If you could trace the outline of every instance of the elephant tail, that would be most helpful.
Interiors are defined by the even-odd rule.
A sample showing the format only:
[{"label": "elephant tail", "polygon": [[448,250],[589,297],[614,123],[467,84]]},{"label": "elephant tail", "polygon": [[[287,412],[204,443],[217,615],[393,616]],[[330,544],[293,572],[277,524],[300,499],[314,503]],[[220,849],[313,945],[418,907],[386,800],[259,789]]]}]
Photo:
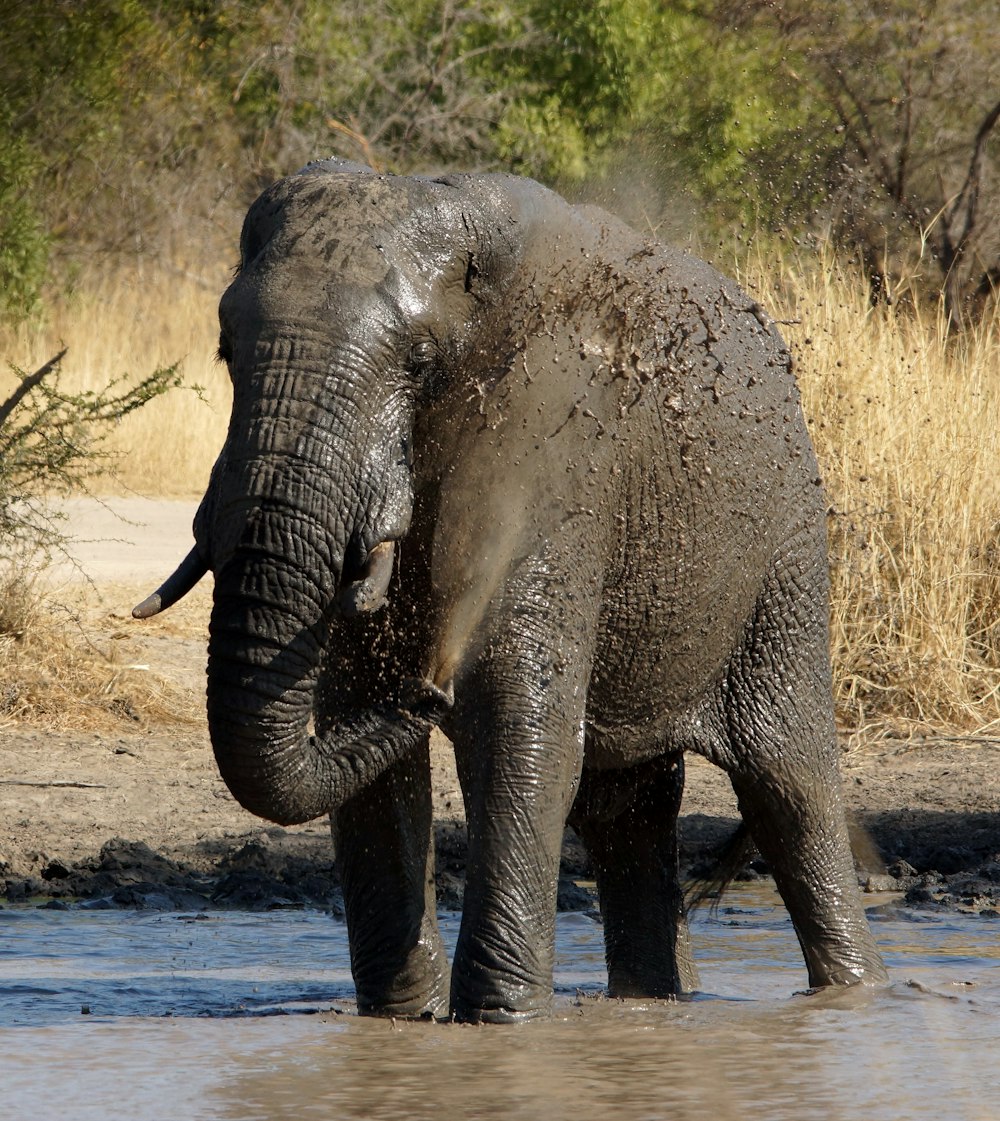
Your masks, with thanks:
[{"label": "elephant tail", "polygon": [[701,866],[702,872],[688,883],[685,891],[684,902],[685,915],[689,915],[707,901],[711,901],[713,913],[717,908],[723,894],[734,880],[745,874],[746,867],[756,854],[757,850],[745,822],[741,821],[733,832],[708,854]]}]

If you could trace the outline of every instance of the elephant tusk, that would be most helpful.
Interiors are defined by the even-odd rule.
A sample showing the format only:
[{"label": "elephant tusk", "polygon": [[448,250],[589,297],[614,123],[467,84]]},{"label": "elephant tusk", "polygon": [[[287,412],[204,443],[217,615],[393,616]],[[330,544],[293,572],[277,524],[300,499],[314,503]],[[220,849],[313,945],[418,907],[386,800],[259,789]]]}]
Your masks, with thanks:
[{"label": "elephant tusk", "polygon": [[384,606],[387,601],[387,593],[393,570],[394,552],[394,541],[383,541],[374,547],[368,554],[362,573],[361,579],[352,582],[342,590],[340,598],[340,610],[345,617],[352,617],[373,612]]},{"label": "elephant tusk", "polygon": [[173,574],[152,594],[135,607],[131,613],[135,619],[147,619],[170,607],[190,591],[208,571],[208,565],[195,546],[182,561]]}]

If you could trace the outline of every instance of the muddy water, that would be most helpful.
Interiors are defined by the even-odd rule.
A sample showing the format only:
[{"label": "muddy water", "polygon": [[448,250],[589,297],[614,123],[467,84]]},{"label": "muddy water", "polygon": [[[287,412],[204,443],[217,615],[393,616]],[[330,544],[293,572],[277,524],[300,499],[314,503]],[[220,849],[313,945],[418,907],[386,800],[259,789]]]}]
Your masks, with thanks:
[{"label": "muddy water", "polygon": [[[703,989],[694,999],[677,1004],[613,1002],[599,998],[605,981],[599,925],[582,915],[560,915],[556,1015],[549,1023],[490,1028],[365,1020],[355,1016],[343,926],[324,915],[302,911],[196,915],[9,909],[0,911],[0,1118],[260,1121],[289,1118],[435,1119],[454,1117],[644,1121],[655,1119],[834,1121],[992,1121],[1000,1116],[1000,919],[969,915],[904,912],[888,901],[871,916],[894,981],[887,991],[796,996],[806,979],[786,913],[767,890],[732,891],[719,915],[698,917],[694,933]],[[455,939],[458,918],[446,915],[445,936]]]}]

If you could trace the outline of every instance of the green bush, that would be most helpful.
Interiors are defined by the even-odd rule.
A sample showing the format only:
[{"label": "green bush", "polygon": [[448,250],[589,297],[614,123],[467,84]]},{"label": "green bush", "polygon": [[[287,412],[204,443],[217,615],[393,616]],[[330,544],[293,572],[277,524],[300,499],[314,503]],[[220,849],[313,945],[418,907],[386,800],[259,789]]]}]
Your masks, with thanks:
[{"label": "green bush", "polygon": [[179,0],[169,5],[157,0],[7,0],[0,27],[0,310],[23,315],[37,297],[46,262],[63,285],[83,261],[128,254],[187,270],[199,257],[227,252],[246,207],[263,185],[317,157],[341,154],[389,171],[510,170],[538,178],[570,193],[608,198],[616,183],[643,197],[640,213],[656,226],[681,194],[692,226],[727,243],[732,226],[795,237],[820,232],[860,256],[884,292],[917,273],[932,296],[942,291],[957,319],[991,297],[1000,276],[999,53],[993,49],[993,9],[977,0],[884,4],[875,0],[769,3],[764,0],[441,0]]}]

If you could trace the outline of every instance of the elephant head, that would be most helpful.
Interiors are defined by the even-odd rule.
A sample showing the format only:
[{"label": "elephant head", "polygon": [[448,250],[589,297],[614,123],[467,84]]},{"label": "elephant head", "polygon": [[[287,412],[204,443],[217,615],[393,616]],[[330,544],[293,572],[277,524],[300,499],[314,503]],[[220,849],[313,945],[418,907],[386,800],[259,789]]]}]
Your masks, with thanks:
[{"label": "elephant head", "polygon": [[[389,594],[395,545],[408,532],[415,496],[414,440],[419,414],[433,407],[468,359],[472,338],[479,354],[489,336],[489,290],[500,284],[507,253],[493,253],[455,181],[385,177],[327,161],[277,183],[254,202],[244,223],[239,270],[220,303],[220,355],[232,376],[233,404],[228,434],[195,520],[195,549],[173,578],[134,612],[141,617],[167,606],[210,568],[216,576],[209,645],[207,701],[210,733],[222,776],[238,800],[256,814],[283,823],[309,820],[332,810],[418,742],[450,706],[449,682],[412,681],[383,703],[356,713],[322,736],[310,732],[318,675],[335,618],[375,611]],[[508,237],[494,201],[491,238]]]}]

